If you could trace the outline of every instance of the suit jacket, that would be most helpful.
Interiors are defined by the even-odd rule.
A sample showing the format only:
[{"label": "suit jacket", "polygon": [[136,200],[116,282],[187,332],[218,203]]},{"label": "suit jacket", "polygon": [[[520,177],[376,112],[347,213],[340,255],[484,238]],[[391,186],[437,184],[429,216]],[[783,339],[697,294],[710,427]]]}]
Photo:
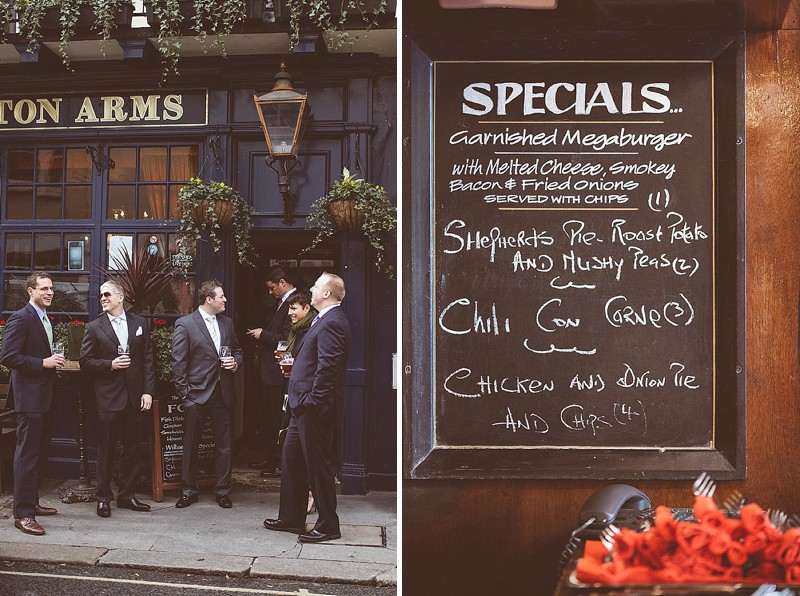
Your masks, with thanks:
[{"label": "suit jacket", "polygon": [[289,405],[295,415],[301,415],[305,412],[314,411],[321,414],[326,412],[332,408],[336,408],[337,419],[341,421],[344,411],[347,368],[351,336],[349,323],[343,309],[339,306],[330,310],[309,329],[296,352],[288,387]]},{"label": "suit jacket", "polygon": [[123,410],[128,402],[138,411],[142,394],[146,393],[153,395],[155,388],[154,350],[151,341],[148,321],[143,317],[130,313],[126,313],[131,363],[127,369],[112,370],[111,363],[118,355],[119,341],[107,313],[102,313],[99,317],[86,325],[81,351],[80,363],[81,369],[93,374],[97,407],[98,412],[117,412]]},{"label": "suit jacket", "polygon": [[38,413],[48,412],[51,408],[56,377],[56,369],[45,369],[42,360],[52,355],[52,349],[42,322],[33,306],[29,302],[25,307],[13,313],[9,318],[4,330],[0,360],[2,364],[11,369],[9,395],[6,407],[15,409],[21,412]]},{"label": "suit jacket", "polygon": [[261,355],[260,362],[262,380],[266,385],[283,386],[285,379],[274,357],[274,351],[277,347],[278,341],[287,340],[292,325],[288,310],[288,300],[285,300],[277,310],[266,327],[262,331],[260,338]]},{"label": "suit jacket", "polygon": [[[177,397],[201,404],[209,400],[217,384],[220,383],[224,404],[231,407],[236,403],[233,371],[221,368],[218,353],[200,309],[178,319],[175,326],[171,364]],[[216,314],[220,335],[220,345],[230,345],[236,364],[241,367],[243,361],[243,354],[235,333],[233,322],[230,318]]]}]

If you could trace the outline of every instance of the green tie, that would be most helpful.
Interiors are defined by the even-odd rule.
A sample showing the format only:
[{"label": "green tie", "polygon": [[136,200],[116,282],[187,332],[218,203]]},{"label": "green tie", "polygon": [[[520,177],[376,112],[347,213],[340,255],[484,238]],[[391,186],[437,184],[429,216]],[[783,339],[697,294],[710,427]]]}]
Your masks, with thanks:
[{"label": "green tie", "polygon": [[48,337],[49,343],[52,350],[53,342],[53,332],[50,320],[49,319],[46,314],[42,316],[42,321],[46,332]]}]

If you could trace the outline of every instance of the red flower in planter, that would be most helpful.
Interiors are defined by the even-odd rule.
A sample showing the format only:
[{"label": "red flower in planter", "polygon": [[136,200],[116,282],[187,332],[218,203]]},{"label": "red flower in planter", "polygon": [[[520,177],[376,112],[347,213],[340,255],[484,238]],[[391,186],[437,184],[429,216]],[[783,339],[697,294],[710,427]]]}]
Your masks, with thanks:
[{"label": "red flower in planter", "polygon": [[166,319],[160,318],[159,319],[155,319],[153,320],[153,324],[155,328],[160,328],[164,327],[168,324],[167,323]]}]

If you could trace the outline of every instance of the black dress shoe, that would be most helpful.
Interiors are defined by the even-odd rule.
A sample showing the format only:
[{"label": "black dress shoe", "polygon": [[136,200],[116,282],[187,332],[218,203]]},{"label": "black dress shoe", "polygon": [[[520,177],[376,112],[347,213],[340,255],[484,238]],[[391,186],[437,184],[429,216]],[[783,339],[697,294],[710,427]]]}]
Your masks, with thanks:
[{"label": "black dress shoe", "polygon": [[229,496],[230,495],[222,494],[220,495],[216,495],[216,500],[218,504],[221,508],[232,508],[232,502]]},{"label": "black dress shoe", "polygon": [[306,531],[304,527],[295,527],[285,521],[278,519],[265,519],[263,523],[264,527],[270,530],[301,534]]},{"label": "black dress shoe", "polygon": [[176,508],[184,508],[188,507],[192,504],[198,502],[199,498],[197,494],[186,496],[188,495],[182,495],[175,505]]},{"label": "black dress shoe", "polygon": [[118,508],[127,509],[134,511],[141,512],[146,512],[152,510],[149,504],[142,503],[137,500],[135,496],[127,499],[117,499],[116,503]]},{"label": "black dress shoe", "polygon": [[281,478],[281,468],[276,468],[272,469],[263,470],[260,474],[261,477],[266,478]]},{"label": "black dress shoe", "polygon": [[341,539],[341,533],[324,533],[314,529],[309,532],[298,535],[300,542],[309,543],[316,543],[330,540]]},{"label": "black dress shoe", "polygon": [[107,518],[111,516],[111,511],[109,502],[97,502],[97,515],[104,518]]},{"label": "black dress shoe", "polygon": [[268,467],[269,462],[265,459],[257,462],[251,462],[247,465],[251,468],[256,469],[264,469]]}]

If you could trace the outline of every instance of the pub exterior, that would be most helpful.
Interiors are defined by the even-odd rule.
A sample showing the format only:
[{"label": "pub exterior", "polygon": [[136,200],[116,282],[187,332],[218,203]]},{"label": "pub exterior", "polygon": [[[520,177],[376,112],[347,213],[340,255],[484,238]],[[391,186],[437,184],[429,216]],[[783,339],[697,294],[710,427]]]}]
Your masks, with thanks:
[{"label": "pub exterior", "polygon": [[[133,26],[119,27],[106,44],[88,29],[77,29],[70,43],[70,67],[65,67],[57,53],[59,31],[45,29],[43,45],[33,51],[12,27],[0,49],[0,270],[3,319],[28,301],[23,282],[32,269],[51,272],[57,294],[50,312],[59,324],[91,320],[99,314],[98,291],[105,275],[119,269],[120,255],[156,254],[187,268],[186,278],[173,282],[171,291],[143,314],[165,325],[197,307],[196,289],[204,279],[220,279],[228,299],[226,315],[232,317],[246,358],[235,416],[237,447],[245,447],[260,431],[253,423],[260,385],[255,347],[245,330],[263,325],[274,306],[264,290],[265,274],[271,265],[282,264],[307,288],[323,270],[343,276],[348,292],[343,304],[353,329],[345,418],[338,443],[342,494],[363,494],[370,490],[396,489],[396,397],[392,372],[396,341],[394,280],[372,267],[371,249],[359,235],[340,233],[304,253],[314,235],[306,219],[313,203],[346,168],[357,176],[384,187],[396,203],[396,100],[395,29],[393,9],[369,32],[338,52],[327,52],[320,32],[304,32],[301,41],[290,51],[288,19],[268,2],[256,18],[248,17],[226,40],[226,58],[216,48],[204,49],[184,26],[178,72],[166,75],[154,47],[157,28],[148,26],[141,3],[134,5]],[[180,187],[196,176],[233,186],[252,207],[252,238],[257,254],[253,267],[240,264],[232,231],[224,228],[221,251],[215,253],[206,237],[199,239],[193,259],[176,263],[177,198]],[[253,98],[269,92],[282,65],[290,72],[295,89],[307,93],[311,114],[299,147],[299,163],[290,180],[294,201],[288,205],[279,191],[275,173],[267,165],[268,149]],[[80,379],[68,374],[58,388],[48,476],[73,479],[79,474],[79,404],[85,408],[86,458],[94,462],[94,398]],[[389,258],[395,259],[395,240],[390,241]]]}]

